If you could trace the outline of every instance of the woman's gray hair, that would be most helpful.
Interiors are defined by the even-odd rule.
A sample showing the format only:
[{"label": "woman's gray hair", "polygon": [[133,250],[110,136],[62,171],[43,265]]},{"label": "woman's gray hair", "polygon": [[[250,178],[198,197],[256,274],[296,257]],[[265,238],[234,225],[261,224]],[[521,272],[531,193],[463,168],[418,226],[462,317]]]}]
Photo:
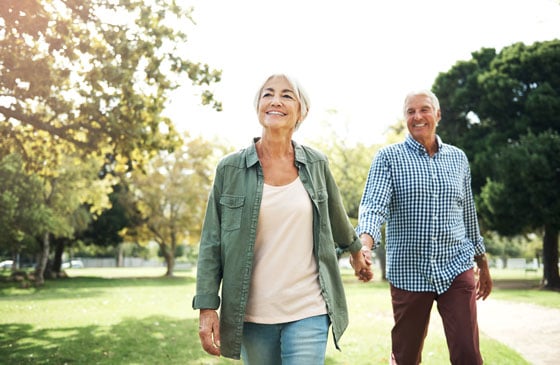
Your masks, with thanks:
[{"label": "woman's gray hair", "polygon": [[301,116],[300,120],[296,124],[296,130],[303,121],[304,121],[308,114],[310,107],[310,100],[308,94],[298,81],[294,78],[285,74],[273,74],[268,77],[263,83],[257,92],[254,99],[254,107],[258,114],[259,103],[261,98],[261,94],[266,83],[270,80],[278,77],[285,78],[293,89],[297,99],[300,105]]},{"label": "woman's gray hair", "polygon": [[427,89],[422,89],[420,90],[412,91],[407,94],[404,100],[403,109],[403,114],[405,117],[407,113],[407,109],[406,111],[408,101],[411,97],[418,96],[425,96],[429,98],[433,108],[436,113],[439,109],[440,111],[440,106],[439,101],[436,95],[431,91]]}]

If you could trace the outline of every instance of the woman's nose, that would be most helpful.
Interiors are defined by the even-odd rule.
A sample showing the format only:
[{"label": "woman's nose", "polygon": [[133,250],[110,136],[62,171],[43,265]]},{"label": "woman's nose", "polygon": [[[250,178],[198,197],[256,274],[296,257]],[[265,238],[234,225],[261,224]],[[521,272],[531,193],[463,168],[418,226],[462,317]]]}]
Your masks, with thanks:
[{"label": "woman's nose", "polygon": [[273,96],[271,100],[271,105],[281,105],[281,97],[277,96]]}]

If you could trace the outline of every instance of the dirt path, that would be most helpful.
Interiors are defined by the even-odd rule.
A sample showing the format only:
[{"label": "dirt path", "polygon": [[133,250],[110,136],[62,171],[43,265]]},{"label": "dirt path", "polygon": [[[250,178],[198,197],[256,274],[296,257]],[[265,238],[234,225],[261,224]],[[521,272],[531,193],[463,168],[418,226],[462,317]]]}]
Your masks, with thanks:
[{"label": "dirt path", "polygon": [[526,303],[510,302],[498,300],[494,300],[490,298],[485,301],[478,301],[478,314],[480,331],[516,350],[533,365],[556,365],[560,363],[560,310],[548,308]]}]

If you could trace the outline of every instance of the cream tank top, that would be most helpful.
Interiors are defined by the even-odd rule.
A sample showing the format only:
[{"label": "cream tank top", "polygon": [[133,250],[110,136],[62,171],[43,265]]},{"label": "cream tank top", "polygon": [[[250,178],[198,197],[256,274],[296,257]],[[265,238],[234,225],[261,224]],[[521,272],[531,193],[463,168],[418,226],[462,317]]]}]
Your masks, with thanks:
[{"label": "cream tank top", "polygon": [[326,305],[321,293],[317,265],[313,252],[313,209],[311,201],[299,177],[285,186],[272,186],[265,183],[257,227],[253,268],[245,321],[264,324],[283,323],[327,313]]}]

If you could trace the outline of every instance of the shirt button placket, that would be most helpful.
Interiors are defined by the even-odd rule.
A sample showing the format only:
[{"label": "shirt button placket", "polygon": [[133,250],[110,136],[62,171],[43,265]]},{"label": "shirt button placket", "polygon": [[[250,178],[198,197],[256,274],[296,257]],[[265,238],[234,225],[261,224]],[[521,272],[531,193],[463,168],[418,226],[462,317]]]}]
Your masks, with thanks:
[{"label": "shirt button placket", "polygon": [[436,234],[437,230],[437,204],[438,188],[437,175],[435,163],[433,157],[429,157],[429,164],[431,180],[431,193],[432,199],[429,211],[431,215],[431,229],[430,262],[431,276],[429,280],[430,284],[434,286],[435,278],[435,274],[437,271],[437,264],[435,256],[437,251],[437,238]]}]

